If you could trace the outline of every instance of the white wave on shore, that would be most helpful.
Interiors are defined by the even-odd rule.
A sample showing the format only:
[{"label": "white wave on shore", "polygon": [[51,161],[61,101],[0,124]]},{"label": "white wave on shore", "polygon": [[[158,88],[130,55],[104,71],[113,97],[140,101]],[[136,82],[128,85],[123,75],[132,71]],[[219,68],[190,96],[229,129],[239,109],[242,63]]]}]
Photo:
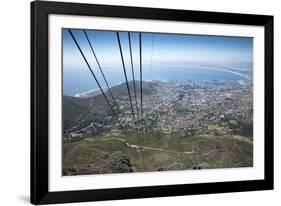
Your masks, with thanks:
[{"label": "white wave on shore", "polygon": [[[75,94],[74,97],[81,98],[91,97],[97,95],[101,93],[100,89],[98,88],[94,89],[92,89],[87,91]],[[107,88],[102,88],[105,93],[107,90]]]}]

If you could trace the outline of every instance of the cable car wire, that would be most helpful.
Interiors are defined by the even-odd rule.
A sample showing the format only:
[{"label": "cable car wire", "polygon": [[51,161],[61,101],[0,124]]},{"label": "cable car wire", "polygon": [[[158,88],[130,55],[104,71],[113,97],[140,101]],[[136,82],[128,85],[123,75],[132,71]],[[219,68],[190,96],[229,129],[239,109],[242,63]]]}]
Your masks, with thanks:
[{"label": "cable car wire", "polygon": [[100,64],[95,52],[91,42],[90,41],[86,31],[84,29],[83,31],[85,35],[89,45],[90,45],[91,50],[94,56],[97,63],[99,69],[105,82],[110,95],[118,112],[119,114],[120,112],[117,102],[116,104],[116,101],[112,93],[108,83],[105,76]]},{"label": "cable car wire", "polygon": [[139,112],[138,109],[138,104],[137,100],[136,87],[135,81],[134,68],[133,63],[132,50],[131,41],[131,37],[130,32],[128,32],[129,46],[130,50],[130,54],[131,64],[132,74],[134,89],[135,101],[137,113],[137,117]]},{"label": "cable car wire", "polygon": [[120,120],[116,114],[110,103],[103,90],[97,78],[92,69],[83,52],[78,43],[71,30],[69,28],[68,31],[73,40],[84,60],[96,82],[99,88],[102,93],[102,94],[106,101],[112,113],[118,122],[121,128],[123,129],[123,125],[121,124]]},{"label": "cable car wire", "polygon": [[144,120],[143,117],[143,95],[142,80],[143,82],[142,77],[142,34],[140,31],[139,36],[139,41],[140,57],[140,94],[141,92],[140,97],[141,95],[140,102],[141,106],[140,107],[141,119],[142,125],[141,130],[142,128],[142,142],[144,142],[143,131]]},{"label": "cable car wire", "polygon": [[152,46],[150,60],[150,69],[149,76],[149,80],[153,80],[151,79],[151,75],[152,61],[154,47],[154,39],[155,37],[153,33],[152,36]]},{"label": "cable car wire", "polygon": [[124,74],[127,88],[129,98],[131,109],[131,110],[133,117],[133,118],[135,122],[135,118],[134,109],[132,103],[130,89],[129,87],[127,75],[124,61],[123,54],[121,46],[120,35],[119,37],[119,32],[116,32],[118,42],[120,54],[121,56],[121,58],[123,69]]}]

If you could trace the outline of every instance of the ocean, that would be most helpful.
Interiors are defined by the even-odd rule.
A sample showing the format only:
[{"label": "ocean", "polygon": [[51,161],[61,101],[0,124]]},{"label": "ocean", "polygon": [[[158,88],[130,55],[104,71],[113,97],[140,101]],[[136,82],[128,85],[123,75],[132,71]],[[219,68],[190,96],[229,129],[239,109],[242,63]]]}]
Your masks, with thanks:
[{"label": "ocean", "polygon": [[[174,80],[199,81],[236,81],[248,79],[246,77],[240,74],[224,70],[219,68],[190,66],[186,67],[172,67],[154,66],[150,69],[146,67],[143,71],[143,80],[159,80],[163,81]],[[73,96],[80,93],[98,88],[97,84],[89,71],[85,68],[81,69],[74,69],[63,72],[63,95]],[[120,82],[125,82],[124,74],[122,69],[119,70],[115,69],[104,69],[104,73],[108,82],[110,87],[122,83]],[[100,73],[98,69],[94,71],[102,87],[106,87],[106,86]],[[132,81],[132,73],[131,68],[127,68],[126,73],[127,71],[128,81]],[[139,68],[135,68],[135,79],[139,81]]]}]

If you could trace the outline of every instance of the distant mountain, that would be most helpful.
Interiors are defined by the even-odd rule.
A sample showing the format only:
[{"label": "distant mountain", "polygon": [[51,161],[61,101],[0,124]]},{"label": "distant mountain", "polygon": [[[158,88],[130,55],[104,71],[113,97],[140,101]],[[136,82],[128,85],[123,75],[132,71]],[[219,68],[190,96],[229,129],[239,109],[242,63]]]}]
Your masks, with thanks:
[{"label": "distant mountain", "polygon": [[[157,89],[156,87],[159,86],[160,82],[156,81],[143,81],[142,84],[142,89],[143,95],[151,95],[156,93]],[[120,97],[121,96],[127,97],[128,96],[128,92],[127,88],[126,83],[123,83],[112,87],[111,90],[111,91],[116,98]],[[134,93],[134,82],[132,81],[128,82],[128,83],[131,95],[135,94]],[[135,81],[136,93],[140,93],[141,91],[140,85],[140,81],[137,80]]]},{"label": "distant mountain", "polygon": [[[120,98],[120,96],[128,96],[128,94],[127,87],[125,82],[122,83],[117,85],[116,85],[110,88],[111,91],[115,98]],[[153,80],[154,81],[143,81],[143,94],[149,95],[154,93],[156,90],[155,91],[155,86],[158,86],[162,82]],[[96,96],[97,95],[102,95],[100,89],[95,89],[87,91],[75,95],[75,97],[83,97],[83,98]],[[128,83],[129,85],[130,93],[133,94],[134,94],[134,85],[133,81],[129,81]],[[140,93],[140,82],[139,80],[135,80],[136,93]],[[105,87],[102,88],[105,93],[109,95],[108,89]]]},{"label": "distant mountain", "polygon": [[[102,123],[102,122],[108,115],[112,114],[108,105],[103,95],[96,92],[94,96],[73,97],[69,96],[63,96],[63,126],[64,130],[69,130],[73,129],[75,130],[80,129],[87,126],[93,122],[98,122]],[[128,92],[127,88],[126,83],[122,83],[122,84],[114,86],[110,89],[112,93],[114,98],[117,102],[122,101],[127,101],[129,100],[128,96]],[[145,81],[147,82],[143,82],[143,95],[151,95],[157,93],[157,88],[161,83],[156,81],[151,82]],[[134,85],[132,81],[128,83],[129,85],[131,96],[133,99],[134,95]],[[136,92],[139,99],[140,97],[140,82],[136,80]],[[111,97],[109,91],[106,91],[105,94],[112,106],[114,105]]]},{"label": "distant mountain", "polygon": [[102,121],[108,114],[108,109],[103,96],[99,95],[96,95],[98,96],[87,98],[80,98],[67,96],[63,96],[63,126],[64,130],[69,130],[74,127],[76,126],[78,128],[82,128],[89,124],[93,121]]}]

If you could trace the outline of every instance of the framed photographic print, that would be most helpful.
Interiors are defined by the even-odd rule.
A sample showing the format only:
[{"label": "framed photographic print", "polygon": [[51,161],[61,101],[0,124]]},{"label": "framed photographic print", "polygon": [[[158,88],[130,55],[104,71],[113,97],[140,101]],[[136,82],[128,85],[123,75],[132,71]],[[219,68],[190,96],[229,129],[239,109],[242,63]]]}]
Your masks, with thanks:
[{"label": "framed photographic print", "polygon": [[54,2],[36,1],[31,3],[31,203],[36,204],[59,203],[183,195],[217,193],[273,189],[273,16],[178,10]]}]

